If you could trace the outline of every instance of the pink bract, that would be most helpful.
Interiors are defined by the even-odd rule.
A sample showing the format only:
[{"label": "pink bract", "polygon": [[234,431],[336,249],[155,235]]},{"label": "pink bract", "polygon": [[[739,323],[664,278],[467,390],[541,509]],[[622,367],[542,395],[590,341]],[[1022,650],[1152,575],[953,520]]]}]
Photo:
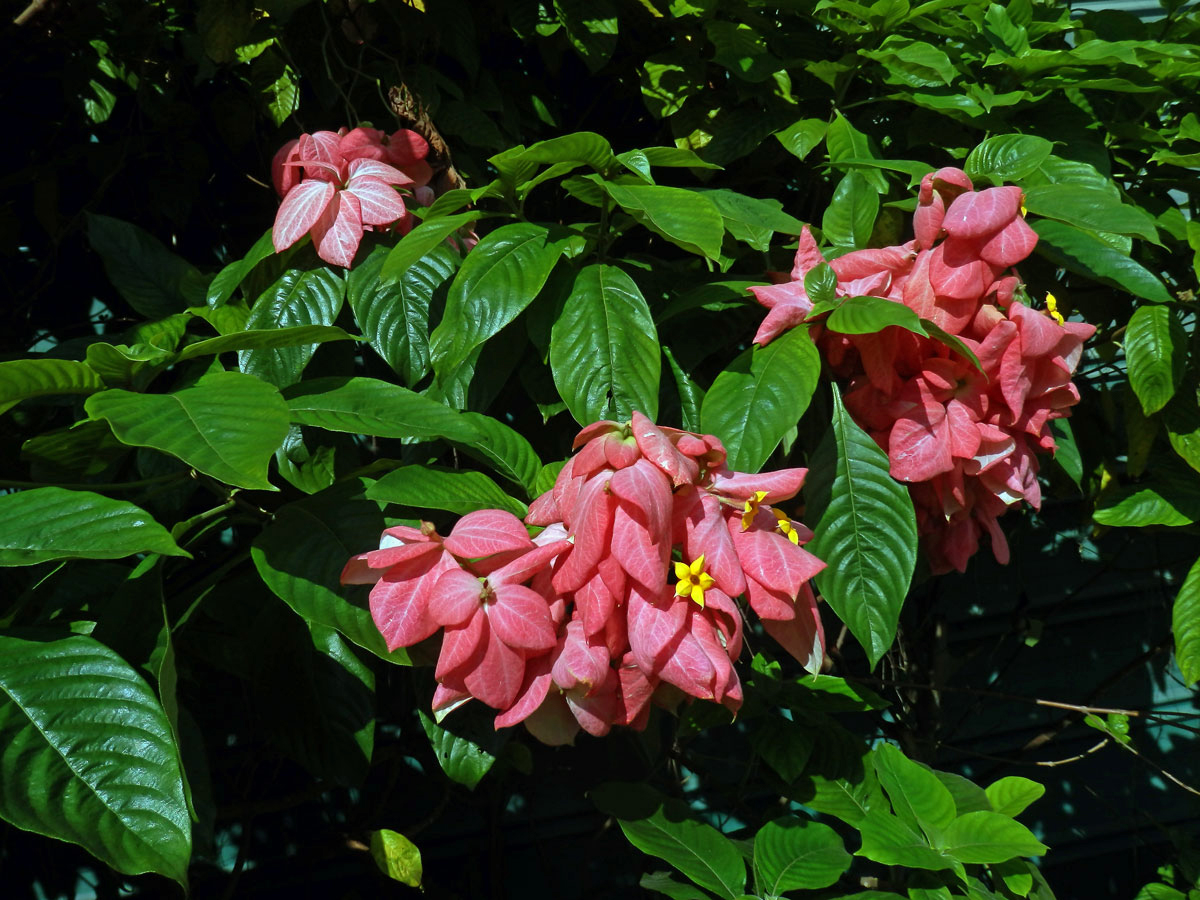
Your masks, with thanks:
[{"label": "pink bract", "polygon": [[[1019,501],[1040,506],[1037,453],[1056,450],[1048,423],[1067,414],[1080,397],[1071,380],[1084,341],[1096,330],[1086,323],[1056,322],[1047,312],[1030,309],[1019,298],[1020,279],[1007,271],[1032,253],[1038,236],[1024,221],[1021,189],[1010,186],[976,190],[963,171],[946,167],[923,178],[913,219],[914,241],[900,246],[849,252],[829,263],[838,276],[837,297],[878,296],[902,303],[958,339],[979,358],[979,367],[944,343],[893,326],[872,334],[841,335],[816,322],[812,333],[835,374],[847,380],[845,403],[854,418],[888,453],[892,476],[910,485],[925,550],[935,573],[964,568],[983,534],[989,535],[996,559],[1006,563],[1009,551],[996,519]],[[765,345],[784,330],[808,319],[812,307],[803,288],[803,276],[823,260],[807,227],[800,239],[791,283],[750,289],[769,311],[754,340]]]},{"label": "pink bract", "polygon": [[535,500],[524,523],[501,510],[481,510],[462,517],[444,540],[432,526],[389,528],[379,549],[353,557],[342,574],[343,583],[371,583],[370,612],[392,650],[441,635],[434,709],[447,709],[472,697],[497,710],[497,728],[525,722],[529,732],[547,743],[569,743],[580,729],[601,736],[614,726],[644,727],[651,701],[672,707],[684,696],[715,701],[736,712],[743,698],[735,665],[742,648],[743,612],[734,598],[742,595],[784,647],[813,672],[821,669],[824,643],[816,599],[807,582],[825,565],[802,547],[812,532],[773,507],[798,493],[806,470],[794,469],[756,475],[728,470],[724,448],[716,437],[660,427],[636,411],[629,423],[598,422],[580,431],[576,455],[562,468],[553,488]]}]

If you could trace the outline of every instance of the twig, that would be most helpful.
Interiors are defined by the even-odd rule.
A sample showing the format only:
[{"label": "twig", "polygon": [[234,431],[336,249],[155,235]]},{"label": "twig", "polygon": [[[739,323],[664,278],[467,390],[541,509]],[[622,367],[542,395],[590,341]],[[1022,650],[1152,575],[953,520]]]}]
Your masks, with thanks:
[{"label": "twig", "polygon": [[27,7],[12,21],[19,26],[26,24],[45,7],[49,4],[50,0],[31,0]]}]

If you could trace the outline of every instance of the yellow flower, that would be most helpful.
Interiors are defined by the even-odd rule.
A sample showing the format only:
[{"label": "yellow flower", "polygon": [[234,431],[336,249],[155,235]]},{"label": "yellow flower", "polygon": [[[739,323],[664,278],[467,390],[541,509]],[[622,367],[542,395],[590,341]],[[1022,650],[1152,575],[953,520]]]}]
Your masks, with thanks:
[{"label": "yellow flower", "polygon": [[704,592],[714,584],[714,579],[704,571],[704,553],[689,565],[683,561],[674,563],[675,574],[678,581],[676,588],[676,595],[682,597],[689,597],[701,608],[705,606]]},{"label": "yellow flower", "polygon": [[743,531],[748,530],[758,511],[759,506],[768,494],[766,491],[756,491],[745,503],[744,510],[741,521]]},{"label": "yellow flower", "polygon": [[799,535],[788,516],[778,509],[771,509],[778,520],[778,527],[781,533],[785,535],[793,544],[799,545]]},{"label": "yellow flower", "polygon": [[1050,316],[1061,326],[1065,323],[1064,317],[1057,310],[1057,301],[1055,297],[1052,293],[1047,293],[1046,298],[1046,309]]}]

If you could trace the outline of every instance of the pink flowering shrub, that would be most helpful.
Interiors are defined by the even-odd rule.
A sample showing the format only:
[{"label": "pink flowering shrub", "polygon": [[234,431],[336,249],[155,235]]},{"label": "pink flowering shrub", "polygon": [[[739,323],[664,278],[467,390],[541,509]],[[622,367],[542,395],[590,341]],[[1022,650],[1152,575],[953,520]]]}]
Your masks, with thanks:
[{"label": "pink flowering shrub", "polygon": [[327,262],[348,267],[352,264],[364,231],[391,226],[403,234],[412,227],[413,218],[396,187],[408,190],[410,199],[424,206],[434,201],[434,190],[428,186],[434,172],[426,160],[430,145],[415,132],[401,128],[390,136],[375,129],[361,127],[337,132],[323,131],[303,135],[280,148],[272,162],[272,181],[282,200],[273,227],[273,244],[278,253],[310,233],[318,255]]},{"label": "pink flowering shrub", "polygon": [[[818,324],[814,335],[833,373],[850,382],[844,399],[848,410],[889,455],[891,475],[910,485],[924,547],[934,573],[963,569],[986,531],[998,562],[1008,562],[1008,547],[996,519],[1020,500],[1040,507],[1037,453],[1057,449],[1048,422],[1064,416],[1080,397],[1070,378],[1080,358],[1082,344],[1096,330],[1091,325],[1064,321],[1049,297],[1047,311],[1035,311],[1021,301],[1020,280],[1010,269],[1031,253],[1038,237],[1024,221],[1021,189],[1009,186],[976,190],[960,169],[944,168],[923,178],[913,222],[915,239],[901,246],[854,251],[831,261],[839,297],[877,296],[902,303],[926,321],[959,340],[977,357],[979,366],[945,342],[895,325],[867,334],[842,334]],[[781,332],[809,318],[815,308],[804,287],[804,275],[825,261],[807,228],[801,238],[790,282],[750,289],[769,311],[754,341],[766,345]]]},{"label": "pink flowering shrub", "polygon": [[390,649],[411,646],[441,632],[433,707],[438,711],[474,697],[497,710],[496,727],[524,724],[535,736],[551,745],[570,741],[580,728],[599,737],[615,725],[644,727],[651,701],[674,706],[683,695],[716,701],[736,712],[743,698],[735,663],[743,647],[743,613],[734,598],[744,596],[769,633],[810,670],[819,670],[823,657],[823,632],[809,580],[825,565],[801,546],[812,534],[776,506],[797,494],[807,470],[795,468],[755,475],[728,470],[725,450],[715,437],[659,427],[636,411],[628,425],[604,420],[584,428],[574,442],[579,451],[561,470],[552,489],[534,500],[524,523],[508,512],[491,509],[468,513],[443,539],[430,524],[387,529],[380,549],[353,557],[342,574],[342,583],[372,583],[370,610]]}]

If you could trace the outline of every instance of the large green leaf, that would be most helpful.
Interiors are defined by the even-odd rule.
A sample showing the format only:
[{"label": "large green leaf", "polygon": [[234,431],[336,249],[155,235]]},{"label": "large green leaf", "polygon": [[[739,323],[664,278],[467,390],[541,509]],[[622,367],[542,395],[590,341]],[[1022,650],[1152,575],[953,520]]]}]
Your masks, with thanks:
[{"label": "large green leaf", "polygon": [[1051,141],[1034,135],[1006,134],[987,138],[970,152],[964,167],[969,177],[992,176],[1001,181],[1018,180],[1031,174],[1048,159],[1053,148]]},{"label": "large green leaf", "polygon": [[1030,223],[1039,237],[1037,251],[1055,263],[1077,273],[1094,278],[1101,282],[1154,302],[1170,302],[1171,296],[1157,276],[1124,253],[1085,231],[1065,223],[1043,218]]},{"label": "large green leaf", "polygon": [[359,497],[360,487],[355,481],[336,485],[320,494],[283,506],[250,546],[252,558],[262,580],[279,597],[309,623],[333,628],[352,642],[387,660],[407,664],[407,656],[402,649],[390,654],[363,601],[363,590],[340,585],[340,575],[350,557],[376,548],[385,524],[377,503]]},{"label": "large green leaf", "polygon": [[520,517],[524,516],[527,510],[524,504],[508,495],[491,479],[481,472],[457,470],[434,466],[410,465],[393,470],[368,489],[367,497],[375,501],[419,508],[447,510],[461,515],[476,510],[492,508],[504,509]]},{"label": "large green leaf", "polygon": [[391,282],[399,279],[415,263],[440,245],[458,229],[474,221],[484,215],[481,209],[453,215],[449,215],[423,222],[402,238],[388,254],[381,267],[380,276],[384,282]]},{"label": "large green leaf", "polygon": [[1034,837],[1028,828],[1008,817],[995,812],[978,811],[961,815],[948,825],[944,831],[941,846],[947,854],[964,863],[984,863],[1003,862],[1017,856],[1041,856],[1048,848]]},{"label": "large green leaf", "polygon": [[582,426],[606,418],[626,420],[635,409],[653,419],[657,414],[661,360],[657,334],[649,307],[633,279],[618,267],[594,263],[578,273],[560,315],[551,330],[550,363],[555,385],[573,416]]},{"label": "large green leaf", "polygon": [[390,878],[414,888],[420,888],[423,877],[423,866],[419,848],[400,833],[385,828],[371,832],[370,849],[372,857],[381,871]]},{"label": "large green leaf", "polygon": [[87,213],[89,243],[102,259],[110,280],[124,300],[140,314],[149,318],[157,319],[182,311],[187,307],[203,304],[205,300],[206,280],[195,267],[166,248],[157,238],[140,228],[127,222],[106,216]]},{"label": "large green leaf", "polygon": [[1144,413],[1148,416],[1162,409],[1173,397],[1183,377],[1187,354],[1187,333],[1171,308],[1164,306],[1141,306],[1132,314],[1125,332],[1124,345],[1130,383],[1141,404]]},{"label": "large green leaf", "polygon": [[1175,655],[1185,683],[1192,684],[1200,680],[1200,560],[1190,570],[1176,597],[1172,612],[1172,630],[1175,637]]},{"label": "large green leaf", "polygon": [[544,227],[528,223],[514,223],[497,229],[480,241],[467,257],[451,284],[443,318],[430,337],[430,350],[433,367],[441,383],[457,382],[456,375],[475,350],[509,323],[527,307],[542,288],[563,251],[562,244],[551,240],[549,231]]},{"label": "large green leaf", "polygon": [[798,797],[803,804],[819,812],[834,816],[851,825],[856,825],[873,809],[883,810],[887,805],[873,767],[864,767],[857,779],[839,778],[835,779],[814,775],[811,779],[813,792],[810,797],[807,791]]},{"label": "large green leaf", "polygon": [[523,150],[509,161],[511,165],[536,164],[550,164],[570,162],[585,164],[601,172],[613,165],[615,158],[608,140],[593,132],[577,132],[538,142]]},{"label": "large green leaf", "polygon": [[542,467],[542,462],[527,439],[517,431],[494,418],[478,413],[463,413],[464,417],[482,436],[472,444],[464,444],[460,447],[470,455],[486,462],[497,473],[521,486],[530,497],[536,495],[535,482]]},{"label": "large green leaf", "polygon": [[663,859],[696,883],[729,900],[735,900],[744,892],[746,877],[745,865],[736,845],[713,827],[686,817],[672,805],[658,809],[647,818],[635,820],[618,820],[627,838],[643,852]]},{"label": "large green leaf", "polygon": [[902,820],[881,810],[871,809],[856,825],[862,836],[862,846],[855,854],[885,865],[894,865],[931,870],[955,868],[955,861],[931,847],[925,837]]},{"label": "large green leaf", "polygon": [[1048,184],[1028,187],[1025,191],[1025,205],[1028,212],[1065,222],[1085,229],[1133,236],[1157,243],[1158,235],[1152,216],[1139,207],[1121,202],[1104,189],[1081,184]]},{"label": "large green leaf", "polygon": [[804,223],[783,212],[783,205],[779,200],[754,198],[726,189],[702,191],[704,196],[715,204],[724,219],[725,227],[734,238],[745,242],[755,249],[767,251],[772,233],[779,232],[789,235],[799,235]]},{"label": "large green leaf", "polygon": [[446,245],[437,247],[407,267],[394,282],[380,279],[380,272],[389,249],[380,245],[348,273],[348,300],[359,328],[373,348],[411,389],[429,372],[429,319],[430,303],[435,291],[451,276],[458,266],[458,254]]},{"label": "large green leaf", "polygon": [[1104,525],[1128,527],[1143,527],[1153,525],[1181,526],[1200,520],[1200,478],[1195,471],[1170,460],[1156,462],[1150,466],[1151,475],[1143,482],[1107,490],[1098,497],[1094,518],[1096,522]]},{"label": "large green leaf", "polygon": [[[345,292],[345,282],[328,267],[306,271],[290,269],[257,298],[245,326],[247,330],[283,329],[298,326],[332,326],[341,308]],[[239,365],[242,371],[281,387],[295,383],[314,354],[317,344],[296,344],[239,351]]]},{"label": "large green leaf", "polygon": [[739,355],[716,379],[705,396],[701,408],[701,431],[719,436],[727,448],[729,466],[737,471],[758,472],[789,429],[794,427],[809,405],[820,371],[820,359],[806,328],[793,328],[764,347],[755,346]]},{"label": "large green leaf", "polygon": [[811,464],[809,479],[809,511],[818,518],[814,539],[806,548],[831,564],[816,578],[822,594],[866,650],[872,667],[892,643],[899,614],[915,567],[917,540],[915,513],[907,489],[890,476],[888,455],[850,418],[835,387],[831,430]]},{"label": "large green leaf", "polygon": [[953,796],[932,771],[910,760],[896,747],[885,743],[877,746],[872,755],[879,782],[887,793],[896,815],[910,827],[924,832],[931,842],[936,842],[945,827],[956,817],[956,806]]},{"label": "large green leaf", "polygon": [[715,259],[719,255],[725,228],[724,220],[718,207],[702,193],[680,188],[641,184],[620,184],[591,176],[615,202],[641,224],[689,252]]},{"label": "large green leaf", "polygon": [[0,633],[0,815],[19,828],[78,844],[109,866],[129,875],[154,871],[184,884],[191,851],[191,829],[179,755],[166,714],[152,690],[118,654],[88,636],[74,635],[53,639],[37,633]]},{"label": "large green leaf", "polygon": [[194,385],[169,394],[141,394],[120,390],[105,391],[88,398],[85,407],[91,419],[107,419],[117,439],[128,445],[150,447],[179,458],[197,470],[232,485],[250,489],[277,490],[267,479],[268,462],[288,432],[288,408],[274,387],[253,376],[232,372],[217,372],[203,376]]},{"label": "large green leaf", "polygon": [[811,757],[814,746],[814,738],[806,724],[778,715],[772,714],[759,719],[750,732],[750,743],[756,753],[787,783],[792,783],[803,773]]},{"label": "large green leaf", "polygon": [[89,491],[68,490],[56,487],[43,487],[0,496],[0,566],[24,566],[48,560],[69,558],[114,559],[145,552],[177,556],[190,556],[178,546],[167,531],[140,507],[126,501],[114,500]]},{"label": "large green leaf", "polygon": [[772,820],[759,829],[754,839],[753,864],[756,890],[759,894],[778,895],[791,890],[824,888],[833,884],[850,865],[852,858],[845,850],[842,839],[827,825],[790,815]]},{"label": "large green leaf", "polygon": [[822,218],[822,231],[827,240],[839,246],[865,247],[871,235],[880,205],[879,194],[862,173],[853,170],[842,177]]},{"label": "large green leaf", "polygon": [[104,389],[105,384],[99,374],[83,363],[71,360],[49,359],[22,359],[0,362],[0,414],[22,400],[33,397],[58,394],[90,394]]},{"label": "large green leaf", "polygon": [[462,414],[440,403],[388,382],[366,378],[328,377],[303,381],[284,390],[292,423],[314,426],[333,431],[393,438],[433,439],[440,437],[463,443],[472,443],[482,436]]}]

